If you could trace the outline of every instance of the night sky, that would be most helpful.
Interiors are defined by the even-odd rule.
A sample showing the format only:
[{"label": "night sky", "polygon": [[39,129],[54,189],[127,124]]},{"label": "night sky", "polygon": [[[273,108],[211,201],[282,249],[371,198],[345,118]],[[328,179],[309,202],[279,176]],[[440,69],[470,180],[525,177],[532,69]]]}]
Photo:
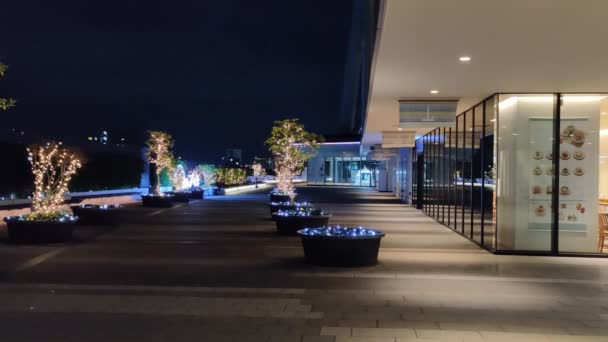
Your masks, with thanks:
[{"label": "night sky", "polygon": [[174,135],[177,154],[191,160],[216,161],[228,147],[243,148],[246,160],[265,151],[263,144],[274,120],[289,117],[300,117],[308,129],[326,134],[340,133],[338,119],[340,108],[345,59],[351,23],[351,0],[302,0],[142,1],[122,0],[32,1],[4,1],[0,8],[0,60],[9,65],[8,75],[0,81],[0,96],[17,98],[18,106],[7,112],[0,112],[4,128],[13,126],[24,130],[31,136],[47,135],[74,142],[107,129],[111,133],[136,137],[143,142],[143,132],[149,129],[166,130]]}]

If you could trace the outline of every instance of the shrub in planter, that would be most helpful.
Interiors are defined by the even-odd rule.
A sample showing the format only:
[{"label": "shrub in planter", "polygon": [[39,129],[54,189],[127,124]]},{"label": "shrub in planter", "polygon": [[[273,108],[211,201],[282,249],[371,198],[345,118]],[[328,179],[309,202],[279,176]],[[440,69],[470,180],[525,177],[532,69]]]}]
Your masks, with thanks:
[{"label": "shrub in planter", "polygon": [[365,266],[377,264],[377,258],[381,240],[385,235],[382,231],[364,228],[353,228],[337,226],[333,227],[306,228],[296,232],[301,238],[306,260],[312,264],[324,266]]},{"label": "shrub in planter", "polygon": [[280,210],[297,210],[301,209],[314,208],[313,204],[312,204],[308,202],[296,202],[286,201],[284,202],[270,202],[269,205],[270,212],[271,216]]},{"label": "shrub in planter", "polygon": [[309,227],[317,227],[326,226],[329,224],[330,214],[316,208],[305,208],[307,209],[293,210],[280,210],[272,215],[274,220],[275,220],[278,234],[295,235],[300,230]]},{"label": "shrub in planter", "polygon": [[28,159],[31,163],[34,180],[34,191],[32,197],[32,213],[25,215],[4,218],[6,219],[9,241],[17,243],[37,243],[69,241],[72,237],[74,226],[78,218],[65,212],[61,208],[63,201],[63,196],[68,190],[68,186],[71,179],[81,165],[77,157],[62,146],[62,143],[53,143],[27,148],[28,154]]},{"label": "shrub in planter", "polygon": [[96,225],[114,225],[118,223],[123,206],[119,205],[110,205],[104,204],[100,205],[85,204],[77,206],[72,206],[71,208],[75,216],[77,216],[79,224]]}]

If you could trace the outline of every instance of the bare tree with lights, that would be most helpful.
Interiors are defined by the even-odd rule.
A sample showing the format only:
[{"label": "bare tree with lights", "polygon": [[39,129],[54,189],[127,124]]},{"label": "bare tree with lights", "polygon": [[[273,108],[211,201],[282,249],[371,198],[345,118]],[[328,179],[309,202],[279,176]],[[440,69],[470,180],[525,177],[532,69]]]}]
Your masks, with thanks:
[{"label": "bare tree with lights", "polygon": [[304,128],[304,125],[297,119],[284,119],[286,120],[276,121],[272,129],[270,137],[265,142],[273,156],[275,161],[275,169],[278,179],[278,183],[277,187],[280,193],[289,195],[293,202],[295,195],[295,188],[293,183],[293,179],[295,175],[302,171],[306,162],[315,154],[319,147],[319,143],[323,138],[316,134],[307,132]]},{"label": "bare tree with lights", "polygon": [[146,152],[146,156],[150,164],[154,164],[155,166],[156,182],[154,190],[154,195],[161,196],[160,183],[160,175],[163,170],[172,166],[173,162],[173,156],[171,149],[174,143],[172,136],[166,132],[158,131],[149,131],[149,137],[147,141],[148,151]]},{"label": "bare tree with lights", "polygon": [[82,165],[76,155],[63,147],[61,143],[52,142],[41,146],[34,145],[27,149],[28,155],[28,159],[31,164],[34,177],[34,190],[32,202],[32,217],[35,218],[39,217],[48,218],[53,215],[61,213],[60,207],[63,203],[63,196],[68,190],[68,186],[71,179]]},{"label": "bare tree with lights", "polygon": [[[0,110],[7,110],[10,108],[15,106],[16,102],[17,101],[11,98],[0,98]],[[8,68],[8,66],[7,65],[0,62],[0,78],[4,77]]]}]

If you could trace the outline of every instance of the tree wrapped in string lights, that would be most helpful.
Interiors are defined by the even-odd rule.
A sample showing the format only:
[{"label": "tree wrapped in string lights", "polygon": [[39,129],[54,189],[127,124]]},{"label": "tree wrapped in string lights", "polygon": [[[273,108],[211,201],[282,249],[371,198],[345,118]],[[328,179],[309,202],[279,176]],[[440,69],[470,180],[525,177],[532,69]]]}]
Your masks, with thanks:
[{"label": "tree wrapped in string lights", "polygon": [[256,162],[252,165],[252,169],[256,188],[258,187],[258,183],[261,177],[265,176],[266,173],[264,168],[261,164]]},{"label": "tree wrapped in string lights", "polygon": [[82,164],[74,153],[62,147],[61,143],[52,142],[44,145],[34,145],[27,149],[28,159],[31,164],[34,178],[34,190],[32,198],[32,213],[18,216],[8,216],[3,219],[7,224],[7,229],[9,241],[17,243],[41,243],[67,241],[72,238],[74,226],[78,218],[70,214],[62,209],[63,197],[68,190],[70,181]]},{"label": "tree wrapped in string lights", "polygon": [[177,165],[171,167],[169,171],[169,177],[174,191],[181,191],[188,187],[186,187],[186,176],[185,171],[183,165],[178,163]]},{"label": "tree wrapped in string lights", "polygon": [[172,136],[166,132],[158,131],[149,131],[149,137],[147,141],[148,151],[146,152],[146,156],[150,164],[155,164],[156,183],[154,189],[154,195],[159,196],[161,195],[160,184],[160,175],[163,169],[171,167],[173,164],[173,156],[171,149],[174,143]]},{"label": "tree wrapped in string lights", "polygon": [[277,187],[280,194],[288,195],[292,202],[295,197],[295,188],[293,182],[294,176],[301,172],[304,167],[306,162],[316,153],[323,138],[316,134],[308,132],[304,129],[304,125],[297,119],[287,119],[276,121],[272,129],[270,137],[265,142],[274,158],[275,164],[275,170],[278,179],[278,183]]},{"label": "tree wrapped in string lights", "polygon": [[28,159],[32,166],[32,172],[34,176],[34,190],[32,198],[32,218],[41,217],[47,217],[63,214],[60,207],[63,203],[63,196],[68,190],[68,186],[70,181],[80,167],[81,163],[75,154],[62,147],[61,143],[52,142],[45,145],[33,146],[27,149],[28,153]]}]

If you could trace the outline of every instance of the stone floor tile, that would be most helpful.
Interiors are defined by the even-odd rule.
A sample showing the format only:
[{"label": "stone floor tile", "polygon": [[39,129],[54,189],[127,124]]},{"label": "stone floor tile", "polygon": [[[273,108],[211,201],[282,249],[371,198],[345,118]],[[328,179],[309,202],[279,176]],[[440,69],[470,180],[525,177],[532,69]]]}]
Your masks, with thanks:
[{"label": "stone floor tile", "polygon": [[303,342],[335,342],[335,337],[333,336],[303,336],[302,341]]},{"label": "stone floor tile", "polygon": [[[268,342],[301,342],[302,340],[302,335],[296,334],[285,334],[281,335],[271,335],[268,340]],[[238,341],[240,340],[235,340],[231,342]],[[246,339],[245,339],[241,341],[246,341]],[[210,340],[208,341],[212,341],[214,340]]]},{"label": "stone floor tile", "polygon": [[437,322],[429,321],[417,321],[395,320],[378,320],[378,328],[409,328],[432,329],[439,329],[439,325]]},{"label": "stone floor tile", "polygon": [[445,330],[423,329],[415,329],[416,336],[420,339],[453,339],[461,341],[480,342],[482,341],[482,337],[479,332],[475,331],[451,330]]},{"label": "stone floor tile", "polygon": [[377,337],[416,337],[414,329],[402,328],[352,328],[352,336]]},{"label": "stone floor tile", "polygon": [[339,320],[338,323],[339,326],[349,327],[366,328],[374,328],[378,327],[378,325],[377,320]]},{"label": "stone floor tile", "polygon": [[482,337],[484,342],[511,342],[515,341],[520,342],[550,342],[550,339],[546,336],[542,334],[524,333],[500,332],[493,332],[481,331],[480,333]]},{"label": "stone floor tile", "polygon": [[345,327],[327,326],[323,326],[321,329],[321,335],[342,336],[352,336],[352,328],[350,327]]},{"label": "stone floor tile", "polygon": [[[393,337],[336,337],[336,338],[335,342],[395,342],[395,338]],[[416,341],[419,342],[424,342],[422,341]]]}]

